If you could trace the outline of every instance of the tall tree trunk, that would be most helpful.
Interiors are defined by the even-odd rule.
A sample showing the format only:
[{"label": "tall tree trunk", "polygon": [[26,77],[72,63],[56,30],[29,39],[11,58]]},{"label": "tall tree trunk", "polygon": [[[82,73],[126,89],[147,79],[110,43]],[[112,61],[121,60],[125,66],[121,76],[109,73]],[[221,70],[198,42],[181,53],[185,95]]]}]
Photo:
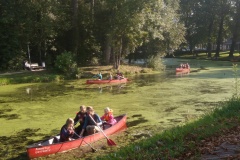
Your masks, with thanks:
[{"label": "tall tree trunk", "polygon": [[224,13],[223,14],[222,12],[221,17],[219,25],[219,28],[217,41],[217,45],[215,57],[219,57],[220,50],[220,46],[222,42],[222,38],[223,28],[224,16],[225,18]]},{"label": "tall tree trunk", "polygon": [[94,12],[95,0],[91,0],[91,18],[93,24],[94,22]]},{"label": "tall tree trunk", "polygon": [[231,46],[229,54],[229,57],[232,58],[234,53],[235,48],[237,39],[237,33],[234,33],[238,31],[235,30],[233,34]]},{"label": "tall tree trunk", "polygon": [[73,30],[72,34],[73,38],[73,46],[72,50],[75,55],[78,55],[78,51],[79,37],[78,21],[78,0],[72,0],[72,9],[73,15],[72,22]]},{"label": "tall tree trunk", "polygon": [[112,37],[108,36],[106,38],[104,49],[105,60],[105,64],[108,65],[110,64],[111,48],[111,38]]},{"label": "tall tree trunk", "polygon": [[229,57],[233,57],[234,52],[236,44],[238,37],[239,32],[238,31],[240,23],[240,1],[237,1],[236,5],[237,7],[237,12],[235,17],[237,18],[234,19],[236,23],[235,24],[233,31],[233,34],[231,46],[230,50]]},{"label": "tall tree trunk", "polygon": [[117,58],[117,64],[116,69],[119,69],[120,67],[121,57],[123,50],[123,41],[121,37],[120,41],[119,52],[117,55],[118,55]]},{"label": "tall tree trunk", "polygon": [[116,67],[117,64],[116,63],[116,58],[115,47],[112,47],[111,50],[113,57],[113,66],[116,70],[117,65]]},{"label": "tall tree trunk", "polygon": [[212,45],[212,37],[213,23],[214,20],[212,19],[210,22],[208,29],[208,36],[207,51],[208,57],[211,57]]}]

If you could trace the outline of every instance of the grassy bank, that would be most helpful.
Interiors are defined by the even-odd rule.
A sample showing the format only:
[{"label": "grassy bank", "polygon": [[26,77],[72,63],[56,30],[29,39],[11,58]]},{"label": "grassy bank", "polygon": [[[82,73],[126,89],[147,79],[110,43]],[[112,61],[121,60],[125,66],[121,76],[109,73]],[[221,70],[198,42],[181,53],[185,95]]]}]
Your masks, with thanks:
[{"label": "grassy bank", "polygon": [[190,159],[190,157],[196,159],[200,156],[200,150],[198,150],[198,146],[205,142],[206,139],[216,136],[220,136],[223,131],[233,128],[239,125],[240,115],[240,106],[239,108],[240,100],[238,99],[232,99],[228,101],[220,104],[220,106],[212,112],[205,115],[197,121],[191,122],[183,126],[175,127],[169,130],[167,130],[148,139],[137,142],[121,149],[114,153],[110,153],[106,156],[96,158],[100,160],[115,159],[150,159],[170,159],[174,158],[183,159]]},{"label": "grassy bank", "polygon": [[[13,84],[26,83],[35,83],[54,82],[58,82],[62,81],[67,78],[63,75],[50,70],[44,70],[42,71],[24,71],[9,73],[0,74],[0,86],[3,85]],[[79,69],[82,71],[80,75],[76,75],[76,77],[71,78],[73,79],[86,78],[92,78],[92,76],[96,74],[100,71],[102,72],[103,78],[108,78],[106,77],[110,74],[109,73],[115,74],[117,70],[115,68],[114,70],[112,66],[93,66],[89,67],[83,67]],[[153,73],[152,69],[140,66],[130,65],[122,65],[120,70],[125,76],[137,74],[142,73]]]},{"label": "grassy bank", "polygon": [[[190,51],[180,52],[175,54],[175,57],[178,58],[195,59],[207,60],[211,60],[213,57],[213,60],[215,60],[214,57],[215,53],[213,51],[212,54],[212,58],[208,57],[208,54],[206,52],[198,51],[197,50],[197,54],[195,53],[191,53]],[[219,56],[217,60],[220,61],[230,61],[234,60],[239,62],[240,58],[239,60],[240,53],[236,51],[235,51],[233,56],[235,57],[229,57],[229,51],[224,51],[226,52],[221,52],[220,51]]]}]

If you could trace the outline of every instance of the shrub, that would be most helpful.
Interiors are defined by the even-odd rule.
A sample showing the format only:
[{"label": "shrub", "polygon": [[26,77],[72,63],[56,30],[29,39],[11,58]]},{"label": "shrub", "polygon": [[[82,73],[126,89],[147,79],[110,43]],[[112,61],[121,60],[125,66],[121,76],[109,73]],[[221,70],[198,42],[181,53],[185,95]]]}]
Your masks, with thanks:
[{"label": "shrub", "polygon": [[90,62],[91,65],[95,66],[99,65],[99,58],[95,57],[93,57]]},{"label": "shrub", "polygon": [[151,56],[147,59],[146,63],[147,67],[152,68],[155,70],[164,70],[165,68],[165,66],[162,62],[160,55],[155,55],[157,56]]},{"label": "shrub", "polygon": [[71,78],[69,77],[74,77],[77,73],[78,75],[78,70],[76,60],[75,62],[74,57],[72,53],[70,52],[64,51],[61,55],[57,56],[56,62],[55,63],[55,67],[59,72],[63,73],[66,77]]},{"label": "shrub", "polygon": [[10,80],[6,78],[0,78],[0,86],[3,85],[5,85],[10,84]]}]

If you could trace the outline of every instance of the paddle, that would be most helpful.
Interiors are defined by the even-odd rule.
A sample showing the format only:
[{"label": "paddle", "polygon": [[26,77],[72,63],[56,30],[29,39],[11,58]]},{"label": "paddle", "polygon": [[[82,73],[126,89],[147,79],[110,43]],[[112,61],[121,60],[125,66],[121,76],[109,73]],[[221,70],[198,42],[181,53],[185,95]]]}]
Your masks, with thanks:
[{"label": "paddle", "polygon": [[100,130],[103,134],[107,140],[108,145],[111,146],[115,146],[116,144],[113,140],[109,139],[102,129],[100,128],[102,127],[98,126],[94,119],[93,119],[91,115],[89,115],[89,116],[95,124]]},{"label": "paddle", "polygon": [[[82,139],[85,143],[91,147],[92,151],[92,152],[96,152],[97,150],[93,148],[91,144],[87,143],[84,139],[84,136]],[[74,134],[78,136],[80,139],[81,137],[77,134],[74,130]]]}]

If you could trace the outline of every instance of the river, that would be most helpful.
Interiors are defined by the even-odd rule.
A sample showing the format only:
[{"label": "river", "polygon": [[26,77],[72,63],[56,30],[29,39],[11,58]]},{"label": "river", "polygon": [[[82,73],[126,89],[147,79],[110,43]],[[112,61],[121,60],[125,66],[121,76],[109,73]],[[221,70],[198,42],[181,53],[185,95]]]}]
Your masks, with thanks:
[{"label": "river", "polygon": [[[128,77],[131,81],[125,84],[113,85],[85,85],[86,79],[82,79],[73,81],[66,81],[63,83],[22,84],[14,85],[0,86],[0,118],[1,128],[0,137],[7,137],[17,135],[26,134],[26,130],[31,132],[26,135],[28,139],[35,140],[39,140],[46,136],[54,135],[58,133],[61,127],[65,122],[68,117],[74,117],[80,105],[93,106],[96,112],[102,116],[104,107],[109,107],[114,110],[114,115],[127,114],[128,133],[134,135],[146,132],[149,134],[161,131],[177,125],[182,125],[189,121],[197,118],[212,110],[220,102],[228,99],[234,94],[234,76],[231,62],[201,60],[173,59],[169,58],[163,60],[166,65],[166,69],[163,73],[138,75]],[[183,75],[176,75],[175,70],[176,66],[186,62],[190,63],[192,73]]]}]

